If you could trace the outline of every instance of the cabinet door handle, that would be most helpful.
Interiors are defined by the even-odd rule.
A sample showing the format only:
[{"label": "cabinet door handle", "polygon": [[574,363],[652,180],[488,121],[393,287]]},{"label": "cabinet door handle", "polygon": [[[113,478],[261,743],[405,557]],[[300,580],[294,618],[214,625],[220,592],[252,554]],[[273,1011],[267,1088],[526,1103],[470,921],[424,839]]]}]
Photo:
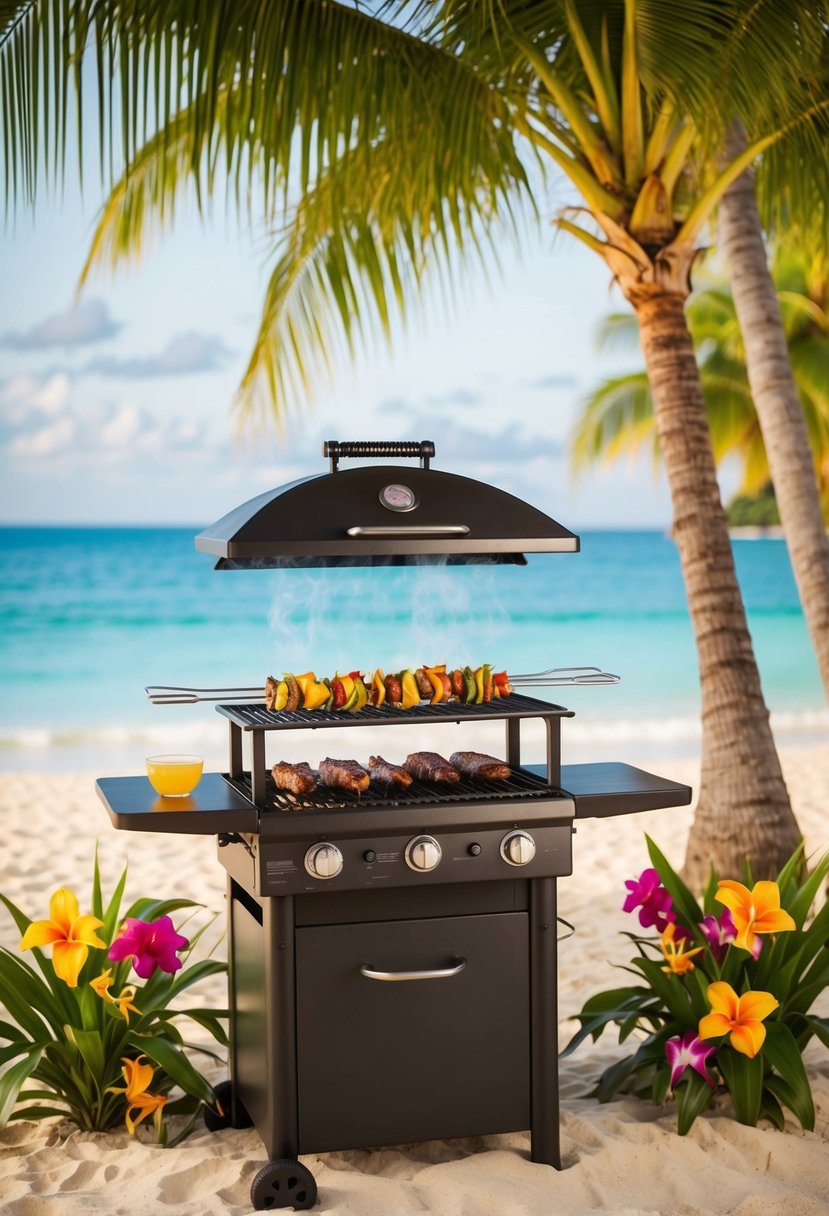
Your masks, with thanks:
[{"label": "cabinet door handle", "polygon": [[362,965],[360,972],[365,978],[389,982],[450,978],[459,974],[466,967],[466,959],[456,959],[454,966],[439,969],[404,971],[385,971],[377,970],[369,964]]},{"label": "cabinet door handle", "polygon": [[357,525],[347,528],[347,535],[355,539],[364,538],[402,538],[458,536],[469,536],[470,530],[468,525],[459,524],[457,525],[424,525],[420,526],[410,525],[361,526]]}]

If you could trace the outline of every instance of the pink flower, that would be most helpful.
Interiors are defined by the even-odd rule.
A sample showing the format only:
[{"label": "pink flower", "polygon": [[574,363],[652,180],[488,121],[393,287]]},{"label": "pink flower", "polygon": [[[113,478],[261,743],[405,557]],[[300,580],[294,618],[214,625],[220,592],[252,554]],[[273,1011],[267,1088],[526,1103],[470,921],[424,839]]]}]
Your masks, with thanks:
[{"label": "pink flower", "polygon": [[[736,939],[737,930],[730,912],[726,907],[719,918],[712,915],[705,916],[699,927],[706,938],[712,955],[719,964],[723,961],[729,944]],[[762,949],[762,942],[759,936],[755,936],[754,944],[751,953],[756,960]]]},{"label": "pink flower", "polygon": [[662,934],[668,923],[675,922],[677,916],[672,910],[672,899],[668,891],[661,886],[658,872],[653,867],[644,870],[637,880],[626,880],[625,885],[630,891],[622,906],[623,911],[631,912],[640,905],[639,920],[643,928],[654,927]]},{"label": "pink flower", "polygon": [[695,1029],[691,1028],[682,1035],[666,1040],[665,1051],[667,1061],[671,1068],[670,1087],[672,1092],[685,1070],[690,1066],[711,1086],[716,1083],[706,1070],[707,1059],[715,1052],[713,1047],[703,1045]]},{"label": "pink flower", "polygon": [[163,916],[154,921],[148,922],[132,918],[126,918],[120,934],[113,942],[106,955],[112,962],[132,958],[134,970],[143,979],[149,979],[158,968],[171,974],[182,967],[182,963],[175,952],[189,947],[189,940],[176,932],[169,916]]}]

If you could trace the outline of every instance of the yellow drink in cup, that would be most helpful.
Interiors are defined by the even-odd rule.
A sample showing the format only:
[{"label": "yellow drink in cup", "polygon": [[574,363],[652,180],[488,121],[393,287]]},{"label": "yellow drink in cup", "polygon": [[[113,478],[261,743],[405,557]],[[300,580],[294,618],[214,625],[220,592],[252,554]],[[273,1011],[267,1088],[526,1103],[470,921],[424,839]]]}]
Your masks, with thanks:
[{"label": "yellow drink in cup", "polygon": [[202,775],[204,762],[202,758],[194,755],[175,755],[160,755],[147,758],[145,762],[148,779],[157,793],[166,797],[187,797],[198,783]]}]

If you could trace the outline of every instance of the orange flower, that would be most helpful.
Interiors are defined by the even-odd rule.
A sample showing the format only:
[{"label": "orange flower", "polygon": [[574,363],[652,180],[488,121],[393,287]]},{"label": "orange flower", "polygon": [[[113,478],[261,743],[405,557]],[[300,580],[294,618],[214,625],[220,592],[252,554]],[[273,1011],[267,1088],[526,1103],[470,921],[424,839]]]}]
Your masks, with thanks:
[{"label": "orange flower", "polygon": [[[127,1106],[125,1121],[130,1134],[134,1134],[136,1128],[149,1114],[153,1115],[157,1136],[160,1130],[163,1107],[167,1100],[165,1096],[148,1094],[147,1089],[153,1078],[154,1072],[152,1065],[140,1063],[145,1057],[141,1055],[138,1059],[122,1058],[122,1073],[126,1082],[126,1087],[109,1087],[106,1092],[125,1095]],[[138,1118],[133,1122],[132,1113],[136,1109],[139,1113]]]},{"label": "orange flower", "polygon": [[761,1022],[777,1008],[779,1003],[770,993],[761,991],[749,991],[739,997],[728,983],[718,981],[708,986],[707,995],[712,1011],[700,1020],[698,1031],[700,1040],[730,1034],[731,1047],[750,1058],[754,1058],[760,1050],[766,1037],[766,1028]]},{"label": "orange flower", "polygon": [[705,948],[701,946],[690,950],[684,949],[693,939],[683,936],[676,940],[676,925],[670,921],[661,935],[661,949],[668,965],[661,968],[663,972],[681,975],[695,969],[695,965],[691,960],[693,956],[701,952]]},{"label": "orange flower", "polygon": [[141,1011],[131,1003],[136,994],[136,987],[131,985],[123,988],[119,996],[112,1001],[117,1005],[121,1014],[122,1014],[129,1025],[129,1011],[134,1012],[140,1016]]},{"label": "orange flower", "polygon": [[780,892],[776,882],[762,881],[756,883],[751,891],[741,883],[731,880],[719,881],[716,899],[728,907],[737,930],[735,944],[745,950],[752,951],[756,934],[767,934],[795,930],[796,926],[791,915],[780,908]]},{"label": "orange flower", "polygon": [[20,944],[21,950],[52,944],[52,961],[55,974],[70,987],[76,988],[79,974],[87,958],[89,947],[105,948],[106,944],[93,931],[103,925],[102,920],[90,915],[80,916],[77,898],[69,889],[61,887],[50,898],[50,919],[32,922],[26,930]]},{"label": "orange flower", "polygon": [[114,1003],[114,999],[109,994],[108,990],[113,982],[111,973],[113,968],[106,968],[99,976],[89,982],[89,986],[102,998],[108,1003]]}]

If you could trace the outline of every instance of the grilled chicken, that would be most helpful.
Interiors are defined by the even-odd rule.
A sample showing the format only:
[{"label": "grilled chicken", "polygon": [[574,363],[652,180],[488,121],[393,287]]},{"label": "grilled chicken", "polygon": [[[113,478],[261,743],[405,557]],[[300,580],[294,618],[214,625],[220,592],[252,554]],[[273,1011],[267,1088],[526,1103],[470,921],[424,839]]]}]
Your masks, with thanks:
[{"label": "grilled chicken", "polygon": [[510,768],[506,763],[486,754],[469,751],[451,753],[450,763],[467,777],[493,781],[510,779],[511,774]]},{"label": "grilled chicken", "polygon": [[386,761],[380,756],[371,755],[368,762],[368,770],[372,780],[380,784],[388,786],[398,785],[402,787],[407,787],[411,785],[413,778],[403,767]]},{"label": "grilled chicken", "polygon": [[407,756],[404,766],[405,770],[414,778],[428,782],[458,783],[461,774],[451,764],[438,754],[433,752],[416,752]]},{"label": "grilled chicken", "polygon": [[368,773],[360,764],[351,759],[341,760],[326,758],[321,761],[319,766],[320,776],[323,784],[330,787],[341,788],[358,794],[366,790],[371,780]]},{"label": "grilled chicken", "polygon": [[286,762],[277,762],[272,769],[273,778],[277,788],[297,795],[306,795],[314,792],[317,787],[316,777],[308,763],[304,762],[293,764]]}]

